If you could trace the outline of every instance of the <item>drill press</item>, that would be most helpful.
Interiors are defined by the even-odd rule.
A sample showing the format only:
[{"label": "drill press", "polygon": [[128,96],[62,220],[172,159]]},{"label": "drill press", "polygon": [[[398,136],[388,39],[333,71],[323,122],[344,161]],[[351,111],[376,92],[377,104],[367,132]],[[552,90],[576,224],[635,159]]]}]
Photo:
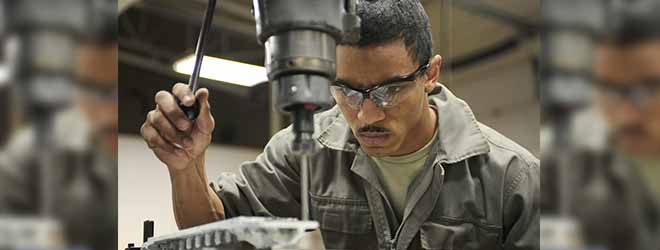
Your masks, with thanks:
[{"label": "drill press", "polygon": [[[180,231],[174,234],[153,238],[145,242],[141,249],[155,250],[168,249],[192,250],[231,249],[323,249],[319,231],[309,232],[318,229],[319,225],[317,221],[310,221],[309,210],[309,175],[310,155],[315,151],[313,113],[329,108],[333,104],[329,90],[330,83],[335,77],[335,69],[336,45],[342,41],[356,41],[359,37],[359,19],[356,14],[356,0],[253,0],[253,12],[257,26],[257,37],[265,47],[266,58],[265,62],[269,80],[273,85],[273,95],[280,110],[291,114],[293,118],[292,130],[294,134],[293,149],[301,158],[300,182],[301,220],[285,218],[240,217],[211,223]],[[196,55],[198,59],[195,68],[200,69],[203,53],[203,36],[208,30],[210,16],[208,11],[198,43]],[[190,120],[194,120],[199,113],[199,108],[180,106]],[[194,91],[194,79],[198,77],[198,73],[192,75],[189,85]],[[213,8],[215,1],[209,3],[209,8]],[[131,245],[126,249],[139,249]]]}]

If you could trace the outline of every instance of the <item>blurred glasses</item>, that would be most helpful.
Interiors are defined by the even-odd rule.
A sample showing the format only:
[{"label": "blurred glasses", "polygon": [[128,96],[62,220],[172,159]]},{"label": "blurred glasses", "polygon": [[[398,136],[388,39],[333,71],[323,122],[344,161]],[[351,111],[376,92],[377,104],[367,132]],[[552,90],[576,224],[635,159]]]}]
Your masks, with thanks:
[{"label": "blurred glasses", "polygon": [[81,81],[77,86],[80,91],[85,95],[86,99],[97,103],[118,102],[118,84],[113,82],[101,82],[103,83],[97,81],[93,82],[87,81]]},{"label": "blurred glasses", "polygon": [[353,109],[359,109],[362,105],[365,99],[370,99],[380,108],[387,108],[396,105],[409,91],[413,85],[415,79],[427,71],[429,65],[428,63],[418,67],[414,72],[404,76],[398,76],[385,81],[372,87],[365,89],[361,89],[350,86],[348,83],[338,79],[331,84],[331,92],[337,103],[347,105]]},{"label": "blurred glasses", "polygon": [[655,79],[649,79],[637,82],[618,83],[602,80],[596,80],[596,86],[604,96],[608,98],[609,101],[620,102],[628,101],[633,103],[638,107],[644,107],[656,100],[660,99],[660,78]]}]

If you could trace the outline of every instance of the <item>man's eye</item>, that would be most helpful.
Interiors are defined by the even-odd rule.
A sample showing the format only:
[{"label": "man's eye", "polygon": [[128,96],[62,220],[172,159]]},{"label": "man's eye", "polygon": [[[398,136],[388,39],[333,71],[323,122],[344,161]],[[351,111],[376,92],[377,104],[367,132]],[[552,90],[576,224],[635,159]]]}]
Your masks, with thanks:
[{"label": "man's eye", "polygon": [[660,88],[660,80],[650,80],[642,83],[643,88],[648,91],[653,92],[658,91]]},{"label": "man's eye", "polygon": [[387,93],[390,94],[395,94],[399,92],[399,91],[403,89],[403,86],[394,86],[389,88],[388,87]]},{"label": "man's eye", "polygon": [[355,95],[360,95],[360,93],[356,91],[350,89],[344,88],[342,88],[344,95],[346,95],[348,97],[357,96]]},{"label": "man's eye", "polygon": [[405,86],[391,86],[387,87],[382,90],[382,93],[386,95],[392,95],[396,94],[401,91],[404,87]]},{"label": "man's eye", "polygon": [[373,96],[379,99],[386,99],[391,97],[398,92],[398,87],[390,86],[392,87],[384,87],[372,92],[372,96]]}]

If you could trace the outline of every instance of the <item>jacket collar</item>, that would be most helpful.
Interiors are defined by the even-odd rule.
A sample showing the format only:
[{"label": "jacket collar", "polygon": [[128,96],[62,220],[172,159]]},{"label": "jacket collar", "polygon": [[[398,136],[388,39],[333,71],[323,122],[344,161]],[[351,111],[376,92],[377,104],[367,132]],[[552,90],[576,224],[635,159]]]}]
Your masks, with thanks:
[{"label": "jacket collar", "polygon": [[[476,155],[485,154],[490,151],[489,145],[485,137],[482,133],[476,120],[474,115],[469,107],[464,101],[453,95],[445,86],[439,84],[429,97],[429,102],[437,108],[438,126],[437,140],[438,144],[435,151],[437,154],[437,160],[442,163],[454,163],[459,162]],[[320,132],[317,140],[325,147],[335,150],[351,152],[357,152],[359,145],[357,140],[350,129],[339,108],[336,106],[320,116],[318,131]]]}]

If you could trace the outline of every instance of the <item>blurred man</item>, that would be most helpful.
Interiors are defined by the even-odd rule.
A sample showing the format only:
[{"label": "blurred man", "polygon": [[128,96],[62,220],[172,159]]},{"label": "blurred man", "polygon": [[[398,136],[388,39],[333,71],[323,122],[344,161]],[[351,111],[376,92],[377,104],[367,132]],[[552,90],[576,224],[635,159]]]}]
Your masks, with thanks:
[{"label": "blurred man", "polygon": [[52,149],[55,158],[49,165],[52,176],[47,176],[53,184],[46,195],[40,185],[44,177],[38,172],[40,167],[38,145],[35,145],[34,130],[30,127],[14,136],[6,148],[0,151],[0,213],[5,215],[32,216],[40,215],[40,209],[43,195],[52,196],[54,210],[49,216],[59,221],[64,228],[68,246],[76,249],[117,250],[116,232],[117,228],[117,125],[117,51],[116,28],[113,14],[108,22],[97,32],[85,35],[77,52],[76,90],[75,99],[72,106],[56,114],[53,128],[54,142]]},{"label": "blurred man", "polygon": [[[596,51],[595,71],[597,84],[597,94],[596,105],[604,117],[610,131],[613,144],[618,152],[622,153],[625,157],[635,162],[640,168],[644,174],[649,174],[653,177],[657,177],[660,170],[660,36],[631,41],[606,41]],[[660,185],[652,188],[660,194]],[[651,169],[652,165],[657,167]]]},{"label": "blurred man", "polygon": [[[318,151],[311,156],[311,215],[319,221],[326,248],[334,249],[539,249],[539,162],[528,151],[486,126],[477,122],[467,104],[437,82],[440,74],[441,57],[432,53],[432,42],[428,18],[420,2],[416,0],[382,0],[378,1],[358,1],[357,12],[361,19],[361,37],[358,43],[341,44],[337,48],[337,78],[330,89],[338,104],[332,109],[315,116]],[[223,175],[218,182],[219,190],[209,189],[205,169],[205,151],[211,140],[214,120],[209,111],[208,90],[202,89],[193,95],[185,84],[176,84],[171,92],[163,91],[156,94],[156,108],[148,114],[142,133],[148,145],[167,167],[171,176],[175,216],[180,229],[216,220],[238,216],[265,216],[298,217],[300,212],[300,157],[292,151],[293,134],[290,127],[273,136],[261,155],[254,161],[243,163],[240,176]],[[201,105],[201,113],[194,123],[188,121],[176,104],[174,95],[190,107],[197,98]]]},{"label": "blurred man", "polygon": [[[633,239],[645,240],[652,239],[648,246],[657,250],[660,237],[660,178],[660,21],[657,14],[660,9],[660,4],[655,1],[646,1],[647,3],[656,2],[645,11],[640,13],[633,12],[628,15],[640,14],[639,17],[627,16],[622,26],[614,36],[602,42],[596,51],[594,64],[596,88],[595,112],[599,112],[606,124],[605,131],[609,132],[610,159],[601,166],[611,165],[612,177],[623,182],[620,187],[611,190],[620,192],[619,199],[632,199],[628,205],[639,204],[638,208],[628,208],[628,212],[638,212],[640,217],[630,222],[637,228],[631,232],[639,232]],[[625,197],[629,195],[638,197]]]},{"label": "blurred man", "polygon": [[567,175],[570,181],[560,180],[554,169],[552,160],[543,159],[544,167],[544,213],[556,210],[559,200],[553,191],[564,185],[569,185],[570,215],[574,216],[583,228],[586,245],[608,249],[657,249],[660,244],[660,56],[660,18],[657,14],[660,9],[660,1],[638,1],[625,6],[623,10],[611,16],[613,20],[621,20],[604,38],[598,41],[594,61],[594,99],[591,107],[577,114],[570,132],[575,145]]}]

